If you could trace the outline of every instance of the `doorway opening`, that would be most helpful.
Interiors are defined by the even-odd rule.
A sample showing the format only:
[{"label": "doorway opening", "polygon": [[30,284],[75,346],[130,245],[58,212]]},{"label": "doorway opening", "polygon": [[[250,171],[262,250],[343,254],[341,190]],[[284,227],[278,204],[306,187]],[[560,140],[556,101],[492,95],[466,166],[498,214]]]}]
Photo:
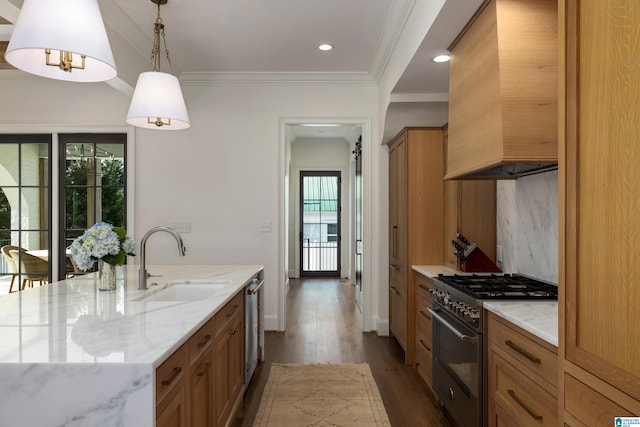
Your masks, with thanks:
[{"label": "doorway opening", "polygon": [[339,277],[341,268],[340,263],[340,252],[341,230],[340,222],[341,202],[340,192],[341,176],[340,171],[300,171],[300,277]]}]

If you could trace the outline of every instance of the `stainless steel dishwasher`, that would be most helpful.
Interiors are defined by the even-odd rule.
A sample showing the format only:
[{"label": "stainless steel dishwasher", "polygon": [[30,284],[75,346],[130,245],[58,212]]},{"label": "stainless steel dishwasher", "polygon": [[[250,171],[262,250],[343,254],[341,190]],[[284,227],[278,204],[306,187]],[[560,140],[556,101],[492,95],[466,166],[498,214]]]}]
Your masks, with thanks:
[{"label": "stainless steel dishwasher", "polygon": [[260,336],[260,321],[259,317],[260,299],[261,294],[259,291],[264,283],[263,279],[255,277],[245,289],[245,380],[245,384],[249,384],[257,365],[259,356]]}]

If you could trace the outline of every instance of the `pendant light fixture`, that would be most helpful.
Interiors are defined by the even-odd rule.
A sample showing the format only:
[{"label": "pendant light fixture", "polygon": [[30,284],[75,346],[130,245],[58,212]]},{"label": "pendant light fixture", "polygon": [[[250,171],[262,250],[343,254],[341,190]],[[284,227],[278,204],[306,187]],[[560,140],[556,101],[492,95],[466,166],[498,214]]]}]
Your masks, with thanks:
[{"label": "pendant light fixture", "polygon": [[13,30],[5,55],[6,61],[13,66],[29,73],[49,78],[77,82],[98,82],[116,78],[117,70],[99,8],[97,0],[60,0],[50,1],[24,0],[23,4]]},{"label": "pendant light fixture", "polygon": [[[166,130],[178,130],[190,127],[190,122],[178,78],[174,76],[166,43],[164,28],[160,14],[160,6],[167,3],[167,0],[151,0],[152,3],[157,4],[158,13],[154,28],[154,43],[151,57],[152,71],[144,72],[139,75],[127,117],[127,123],[142,128]],[[160,41],[161,37],[164,48],[164,52],[172,74],[160,72]]]}]

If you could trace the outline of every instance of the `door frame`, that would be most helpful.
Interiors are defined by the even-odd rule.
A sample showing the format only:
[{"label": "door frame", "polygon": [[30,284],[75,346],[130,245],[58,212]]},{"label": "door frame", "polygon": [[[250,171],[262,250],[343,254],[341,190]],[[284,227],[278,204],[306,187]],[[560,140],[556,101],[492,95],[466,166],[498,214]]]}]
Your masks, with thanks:
[{"label": "door frame", "polygon": [[[377,268],[372,264],[373,242],[374,234],[372,230],[374,221],[372,209],[373,203],[372,181],[373,171],[372,130],[371,119],[359,117],[323,117],[280,117],[280,150],[279,157],[280,165],[279,190],[281,203],[279,209],[279,229],[278,272],[277,296],[278,304],[277,327],[279,331],[284,331],[286,323],[286,301],[289,284],[288,274],[289,230],[290,219],[288,214],[289,204],[293,202],[286,196],[289,192],[289,179],[296,171],[291,170],[288,126],[309,123],[336,123],[357,125],[361,127],[363,150],[363,216],[362,220],[363,234],[363,262],[362,281],[371,285],[363,287],[362,298],[362,319],[361,328],[365,333],[378,328],[377,324],[378,320],[372,317],[374,299],[377,300],[373,284],[373,271]],[[348,175],[343,172],[343,178]]]}]

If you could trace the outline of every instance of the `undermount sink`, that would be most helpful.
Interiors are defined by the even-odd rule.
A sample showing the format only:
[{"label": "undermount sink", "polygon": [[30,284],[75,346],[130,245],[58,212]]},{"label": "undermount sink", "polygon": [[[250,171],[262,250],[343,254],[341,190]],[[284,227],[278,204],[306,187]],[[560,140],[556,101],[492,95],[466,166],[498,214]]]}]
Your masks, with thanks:
[{"label": "undermount sink", "polygon": [[161,290],[140,296],[135,300],[144,302],[153,301],[194,301],[207,299],[230,284],[232,280],[179,280],[173,282],[169,285]]}]

